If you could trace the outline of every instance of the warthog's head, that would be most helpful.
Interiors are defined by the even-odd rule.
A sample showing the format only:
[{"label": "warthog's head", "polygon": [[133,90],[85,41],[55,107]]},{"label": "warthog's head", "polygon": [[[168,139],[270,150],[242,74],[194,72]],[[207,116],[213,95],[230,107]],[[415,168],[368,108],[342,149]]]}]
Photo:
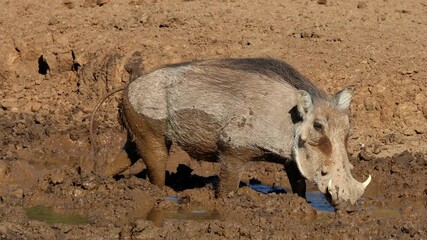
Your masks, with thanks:
[{"label": "warthog's head", "polygon": [[315,182],[320,190],[327,198],[336,209],[341,209],[351,211],[355,205],[356,201],[363,195],[365,189],[371,180],[370,175],[364,183],[360,182],[353,178],[351,171],[353,167],[349,160],[347,150],[347,144],[350,132],[350,127],[348,115],[351,100],[354,88],[350,86],[337,93],[337,94],[329,99],[324,99],[320,98],[313,101],[312,97],[306,92],[300,89],[299,94],[298,109],[303,120],[297,128],[293,150],[295,160],[302,175],[307,179]]}]

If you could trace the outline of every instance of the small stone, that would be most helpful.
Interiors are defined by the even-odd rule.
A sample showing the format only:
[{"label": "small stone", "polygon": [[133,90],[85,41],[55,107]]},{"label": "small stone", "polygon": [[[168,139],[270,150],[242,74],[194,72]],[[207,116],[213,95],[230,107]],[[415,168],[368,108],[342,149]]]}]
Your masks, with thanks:
[{"label": "small stone", "polygon": [[380,146],[376,146],[373,151],[374,154],[378,154],[381,153],[382,149]]},{"label": "small stone", "polygon": [[24,196],[24,190],[22,188],[18,188],[9,192],[9,196],[13,197],[14,198],[22,199]]},{"label": "small stone", "polygon": [[57,18],[54,17],[50,19],[49,18],[48,25],[55,25],[60,23],[60,22]]},{"label": "small stone", "polygon": [[379,108],[378,104],[374,98],[372,97],[366,97],[364,100],[364,105],[366,110],[369,111],[373,111]]},{"label": "small stone", "polygon": [[93,176],[88,176],[90,177],[85,178],[82,183],[82,188],[89,191],[95,189],[99,187],[100,183],[99,179]]},{"label": "small stone", "polygon": [[4,100],[0,102],[0,106],[5,110],[13,111],[13,109],[17,109],[18,108],[18,104],[17,99],[4,99]]},{"label": "small stone", "polygon": [[365,148],[363,148],[358,155],[358,159],[361,161],[370,161],[371,159],[371,158],[367,152]]},{"label": "small stone", "polygon": [[416,94],[414,99],[414,103],[421,105],[426,102],[427,104],[427,98],[423,93],[419,93],[417,94]]},{"label": "small stone", "polygon": [[75,7],[75,5],[73,1],[69,0],[66,0],[62,3],[69,9],[74,9]]},{"label": "small stone", "polygon": [[141,22],[139,23],[144,23],[148,22],[149,18],[149,15],[147,13],[143,13],[139,20]]},{"label": "small stone", "polygon": [[418,109],[416,105],[411,102],[403,102],[398,105],[395,110],[395,115],[400,117],[403,118],[410,116],[414,116],[414,115],[417,110]]},{"label": "small stone", "polygon": [[323,5],[325,5],[327,2],[327,0],[318,0],[317,3]]},{"label": "small stone", "polygon": [[119,234],[120,239],[122,240],[127,239],[131,239],[132,237],[131,226],[126,226],[122,228]]},{"label": "small stone", "polygon": [[109,0],[97,0],[96,3],[98,6],[102,6],[109,2]]},{"label": "small stone", "polygon": [[49,183],[45,178],[44,180],[40,180],[38,183],[38,185],[41,191],[46,192],[48,191],[50,186],[49,187]]},{"label": "small stone", "polygon": [[40,103],[36,102],[31,106],[31,111],[34,112],[38,112],[41,108],[42,105]]},{"label": "small stone", "polygon": [[425,103],[424,104],[424,105],[422,109],[424,117],[427,119],[427,102]]},{"label": "small stone", "polygon": [[[15,50],[20,53],[27,52],[28,52],[28,47],[24,40],[23,40],[19,38],[17,38],[13,39],[14,42]],[[13,62],[7,61],[5,62],[9,64],[8,65],[12,63]]]},{"label": "small stone", "polygon": [[357,8],[359,9],[363,9],[367,8],[367,6],[366,2],[360,2],[357,4]]},{"label": "small stone", "polygon": [[85,0],[83,4],[83,7],[88,8],[92,8],[96,6],[96,0]]},{"label": "small stone", "polygon": [[10,232],[10,227],[11,223],[2,223],[0,226],[0,234],[1,232],[0,237],[2,239],[6,239],[6,237],[5,233]]},{"label": "small stone", "polygon": [[416,132],[415,131],[413,128],[407,128],[404,132],[403,134],[406,136],[411,136],[415,135]]},{"label": "small stone", "polygon": [[418,134],[424,134],[426,130],[426,129],[425,125],[417,125],[419,126],[415,126],[414,129],[415,133]]},{"label": "small stone", "polygon": [[0,179],[4,178],[6,174],[7,170],[7,163],[5,161],[1,160],[0,161]]},{"label": "small stone", "polygon": [[58,184],[59,184],[63,183],[64,179],[63,172],[58,169],[54,170],[50,175],[50,182],[55,185]]},{"label": "small stone", "polygon": [[71,192],[74,192],[72,193],[74,197],[80,197],[84,195],[84,190],[82,189],[75,189]]},{"label": "small stone", "polygon": [[82,185],[83,189],[90,190],[92,190],[98,187],[99,185],[100,184],[95,181],[84,181]]},{"label": "small stone", "polygon": [[148,221],[143,219],[139,219],[135,221],[134,226],[132,230],[132,231],[139,232],[140,232],[151,229],[155,226],[154,225],[152,221]]}]

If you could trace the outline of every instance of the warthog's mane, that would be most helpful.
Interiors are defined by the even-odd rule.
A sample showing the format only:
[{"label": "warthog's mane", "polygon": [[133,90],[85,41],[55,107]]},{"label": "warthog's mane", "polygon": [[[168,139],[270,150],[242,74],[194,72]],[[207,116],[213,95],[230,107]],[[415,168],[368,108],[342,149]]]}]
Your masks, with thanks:
[{"label": "warthog's mane", "polygon": [[273,80],[286,82],[297,89],[304,90],[308,92],[312,96],[313,100],[329,100],[330,96],[322,90],[318,88],[310,81],[289,64],[285,62],[269,58],[227,58],[225,59],[203,61],[192,61],[169,65],[169,67],[177,67],[191,65],[212,66],[231,70],[257,74],[267,76]]}]

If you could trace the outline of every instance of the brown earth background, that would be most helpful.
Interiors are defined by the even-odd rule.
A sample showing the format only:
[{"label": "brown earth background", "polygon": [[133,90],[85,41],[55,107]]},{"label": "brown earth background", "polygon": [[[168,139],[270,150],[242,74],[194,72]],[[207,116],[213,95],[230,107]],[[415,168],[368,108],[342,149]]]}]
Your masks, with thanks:
[{"label": "brown earth background", "polygon": [[[0,239],[293,239],[427,239],[427,62],[427,3],[422,0],[335,1],[331,0],[210,1],[200,0],[172,1],[142,0],[76,0],[14,1],[0,0]],[[97,134],[102,147],[101,157],[93,159],[89,143],[89,121],[92,110],[102,96],[128,82],[132,68],[139,65],[147,72],[166,64],[190,60],[224,57],[271,57],[287,61],[319,86],[332,93],[352,83],[356,89],[351,108],[352,135],[348,152],[355,167],[353,173],[360,181],[371,173],[373,180],[360,204],[359,210],[353,213],[329,213],[317,210],[304,200],[292,194],[261,194],[244,185],[229,199],[216,200],[209,180],[218,172],[217,164],[192,161],[176,147],[168,166],[170,187],[159,189],[150,184],[141,173],[136,175],[130,171],[121,178],[103,178],[92,172],[95,160],[105,164],[112,161],[126,139],[117,119],[118,94],[103,105],[96,119]],[[290,189],[285,173],[280,165],[268,163],[250,163],[243,177],[243,183],[255,178],[267,185],[275,185]],[[86,217],[85,224],[49,223],[28,218],[28,208],[45,205],[57,214],[75,214]],[[193,170],[192,175],[176,171],[181,162]],[[185,182],[201,182],[200,186],[176,192],[183,186],[191,186]],[[177,201],[171,200],[171,196],[179,196]]]}]

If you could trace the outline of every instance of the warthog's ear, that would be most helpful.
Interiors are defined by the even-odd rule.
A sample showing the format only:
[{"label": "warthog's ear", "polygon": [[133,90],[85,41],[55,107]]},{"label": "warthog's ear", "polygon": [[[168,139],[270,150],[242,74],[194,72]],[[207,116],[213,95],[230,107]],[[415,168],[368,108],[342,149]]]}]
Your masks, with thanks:
[{"label": "warthog's ear", "polygon": [[335,95],[335,100],[339,109],[346,110],[348,110],[349,109],[355,87],[354,85],[351,85],[346,87],[340,91]]},{"label": "warthog's ear", "polygon": [[312,104],[312,99],[308,92],[307,92],[303,90],[298,90],[297,103],[297,107],[299,112],[303,118],[312,107],[313,103]]}]

